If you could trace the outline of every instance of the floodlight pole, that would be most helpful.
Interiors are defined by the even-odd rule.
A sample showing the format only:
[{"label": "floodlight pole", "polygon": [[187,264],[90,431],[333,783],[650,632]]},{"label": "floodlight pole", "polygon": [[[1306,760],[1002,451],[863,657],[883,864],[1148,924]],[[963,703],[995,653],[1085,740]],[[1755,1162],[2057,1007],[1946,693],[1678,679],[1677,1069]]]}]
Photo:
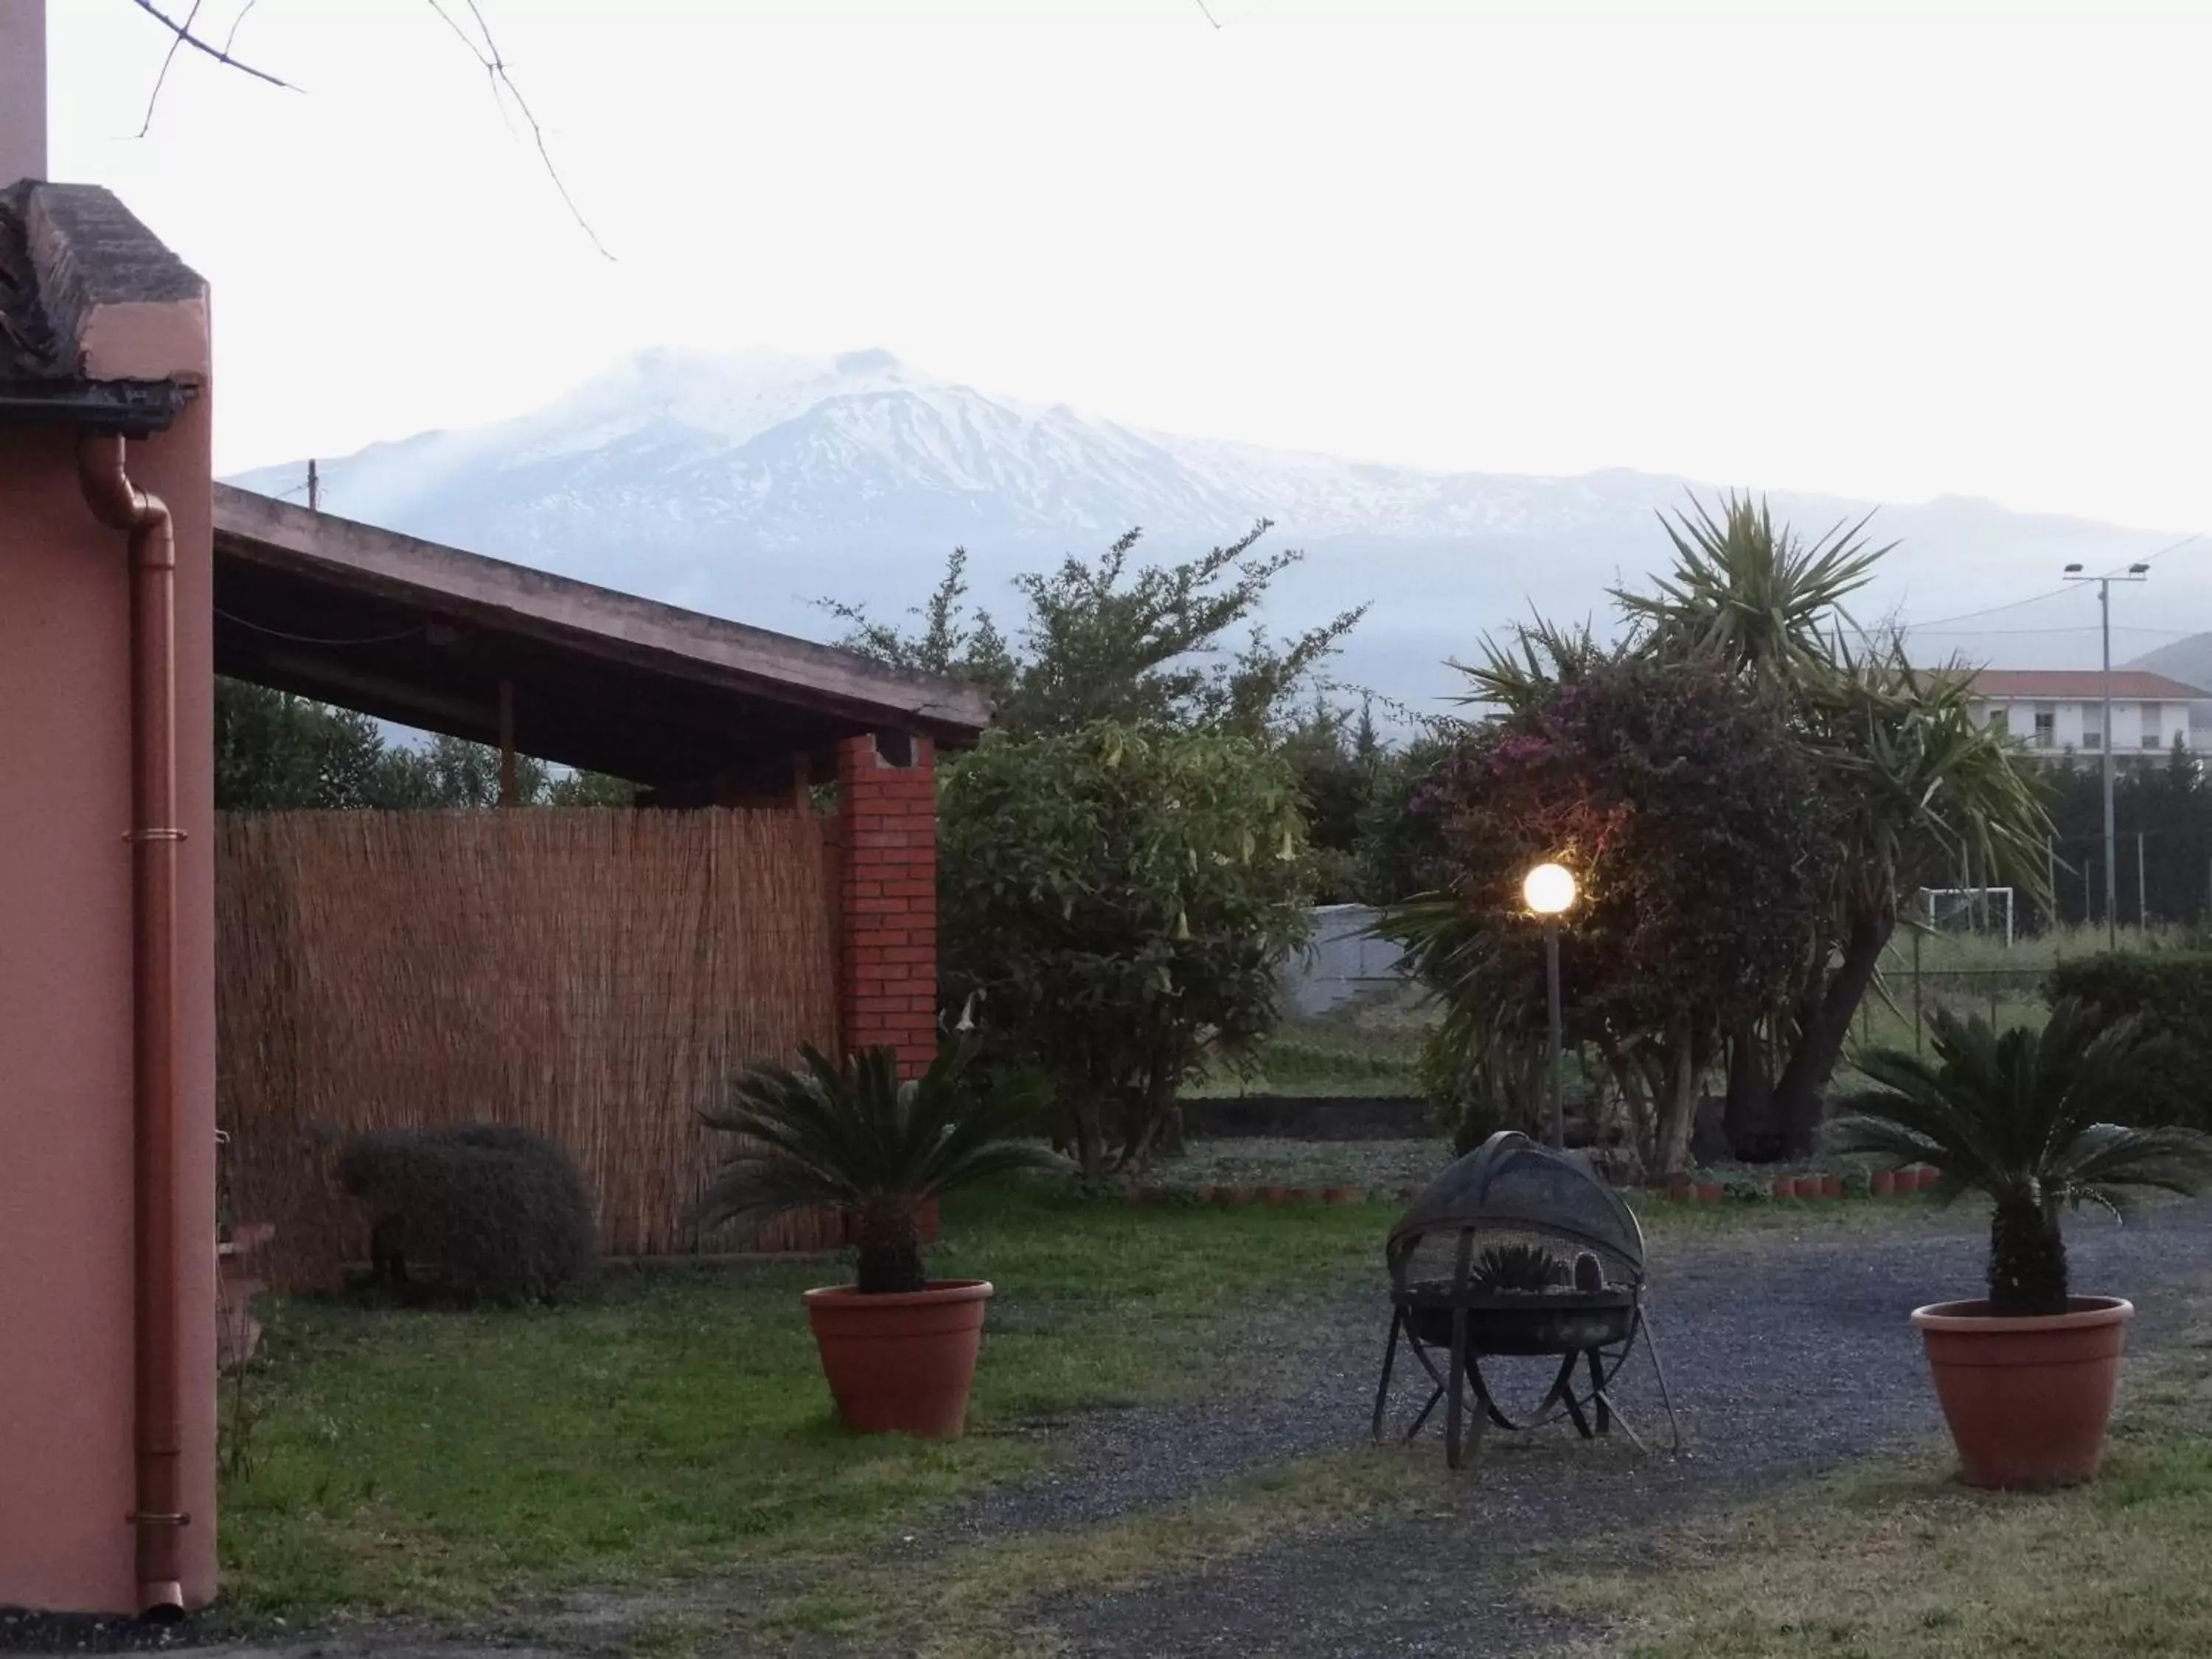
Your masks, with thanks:
[{"label": "floodlight pole", "polygon": [[2102,732],[2100,743],[2103,817],[2105,894],[2108,929],[2108,949],[2117,952],[2117,876],[2113,750],[2114,737],[2112,723],[2110,586],[2113,581],[2138,582],[2147,580],[2148,565],[2136,562],[2124,574],[2091,577],[2081,574],[2079,564],[2066,566],[2065,577],[2070,582],[2096,584],[2100,592],[2102,648]]},{"label": "floodlight pole", "polygon": [[1559,932],[1558,918],[1551,916],[1545,924],[1549,1019],[1549,1086],[1550,1090],[1549,1144],[1555,1149],[1565,1149],[1563,1094],[1562,1021]]}]

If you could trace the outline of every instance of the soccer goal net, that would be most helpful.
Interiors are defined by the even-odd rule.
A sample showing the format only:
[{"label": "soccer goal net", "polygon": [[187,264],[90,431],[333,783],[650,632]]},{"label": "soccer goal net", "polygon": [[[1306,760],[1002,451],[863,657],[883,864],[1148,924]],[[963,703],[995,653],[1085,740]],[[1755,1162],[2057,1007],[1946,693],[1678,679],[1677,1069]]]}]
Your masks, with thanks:
[{"label": "soccer goal net", "polygon": [[1924,920],[1931,931],[1950,933],[1978,933],[2001,937],[2008,948],[2014,941],[2014,890],[2010,886],[1922,889]]}]

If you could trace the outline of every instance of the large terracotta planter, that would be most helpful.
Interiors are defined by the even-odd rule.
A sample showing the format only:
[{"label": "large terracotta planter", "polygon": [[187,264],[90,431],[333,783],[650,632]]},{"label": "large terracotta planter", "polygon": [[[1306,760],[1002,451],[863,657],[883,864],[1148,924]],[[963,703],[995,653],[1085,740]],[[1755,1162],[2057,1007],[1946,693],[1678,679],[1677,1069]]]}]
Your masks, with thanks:
[{"label": "large terracotta planter", "polygon": [[864,1433],[903,1432],[927,1438],[951,1438],[961,1435],[988,1298],[994,1293],[989,1281],[936,1282],[921,1291],[865,1295],[848,1286],[807,1290],[803,1296],[824,1370],[842,1419],[849,1429]]},{"label": "large terracotta planter", "polygon": [[2116,1388],[2125,1328],[2135,1310],[2125,1299],[2076,1297],[2063,1316],[1993,1318],[1983,1300],[1937,1304],[1914,1311],[1912,1322],[1922,1332],[1941,1404],[1969,1484],[1984,1487],[2070,1484],[2090,1480],[2097,1470]]}]

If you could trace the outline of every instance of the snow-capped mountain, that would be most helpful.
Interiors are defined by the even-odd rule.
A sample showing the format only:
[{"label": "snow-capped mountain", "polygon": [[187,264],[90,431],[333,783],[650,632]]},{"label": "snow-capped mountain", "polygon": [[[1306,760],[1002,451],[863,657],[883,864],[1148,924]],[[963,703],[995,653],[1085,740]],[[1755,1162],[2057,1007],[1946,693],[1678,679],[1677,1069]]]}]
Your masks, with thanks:
[{"label": "snow-capped mountain", "polygon": [[[1309,559],[1279,582],[1270,627],[1289,630],[1361,602],[1373,605],[1340,667],[1344,679],[1419,705],[1454,690],[1445,658],[1468,654],[1486,632],[1531,614],[1607,622],[1606,587],[1664,566],[1668,550],[1655,512],[1686,503],[1688,482],[1616,470],[1567,479],[1431,472],[1163,434],[995,396],[921,373],[880,349],[819,360],[760,350],[727,356],[664,349],[642,354],[530,416],[467,431],[427,433],[321,464],[326,511],[770,627],[820,636],[836,630],[815,599],[866,599],[884,615],[919,601],[956,544],[968,548],[974,597],[993,605],[1008,576],[1143,526],[1152,552],[1177,556],[1239,534],[1262,515],[1275,520],[1277,544],[1304,547]],[[1947,499],[1881,510],[1873,530],[1902,544],[1863,610],[1874,616],[1905,605],[1917,620],[1980,609],[2053,587],[2060,565],[2079,558],[2099,569],[2172,538]],[[1930,637],[1929,655],[1958,650],[2025,665],[2094,660],[2094,634]],[[1812,532],[1863,514],[1869,504],[1774,492],[1774,510]],[[296,497],[305,463],[253,471],[233,482]]]}]

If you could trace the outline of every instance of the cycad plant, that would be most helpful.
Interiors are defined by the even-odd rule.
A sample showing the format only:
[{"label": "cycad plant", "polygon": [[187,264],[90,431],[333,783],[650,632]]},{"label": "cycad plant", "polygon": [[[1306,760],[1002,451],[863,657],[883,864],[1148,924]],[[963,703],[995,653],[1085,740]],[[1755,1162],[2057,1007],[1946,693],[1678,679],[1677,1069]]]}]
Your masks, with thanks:
[{"label": "cycad plant", "polygon": [[2067,1262],[2061,1228],[2062,1209],[2087,1201],[2118,1214],[2131,1188],[2195,1193],[2212,1180],[2212,1140],[2185,1127],[2126,1127],[2106,1120],[2125,1103],[2143,1043],[2133,1023],[2103,1024],[2076,1001],[2058,1003],[2043,1029],[1995,1032],[1986,1020],[1932,1014],[1934,1062],[1898,1049],[1868,1052],[1856,1064],[1878,1086],[1852,1097],[1832,1133],[1838,1149],[1930,1165],[1940,1172],[1939,1194],[1949,1198],[1978,1189],[1994,1203],[1988,1277],[1990,1313],[1999,1317],[2053,1315],[2069,1311]]},{"label": "cycad plant", "polygon": [[1042,1089],[1026,1079],[981,1080],[967,1048],[948,1047],[920,1079],[900,1080],[894,1050],[878,1046],[836,1063],[811,1046],[803,1050],[803,1067],[758,1065],[735,1084],[729,1104],[702,1114],[710,1127],[739,1137],[737,1148],[710,1184],[694,1212],[699,1224],[734,1224],[754,1231],[793,1212],[833,1208],[851,1217],[858,1254],[856,1290],[871,1294],[924,1289],[917,1212],[921,1203],[990,1175],[1014,1170],[1066,1167],[1052,1152],[1018,1138],[1032,1128],[1042,1114]]}]

